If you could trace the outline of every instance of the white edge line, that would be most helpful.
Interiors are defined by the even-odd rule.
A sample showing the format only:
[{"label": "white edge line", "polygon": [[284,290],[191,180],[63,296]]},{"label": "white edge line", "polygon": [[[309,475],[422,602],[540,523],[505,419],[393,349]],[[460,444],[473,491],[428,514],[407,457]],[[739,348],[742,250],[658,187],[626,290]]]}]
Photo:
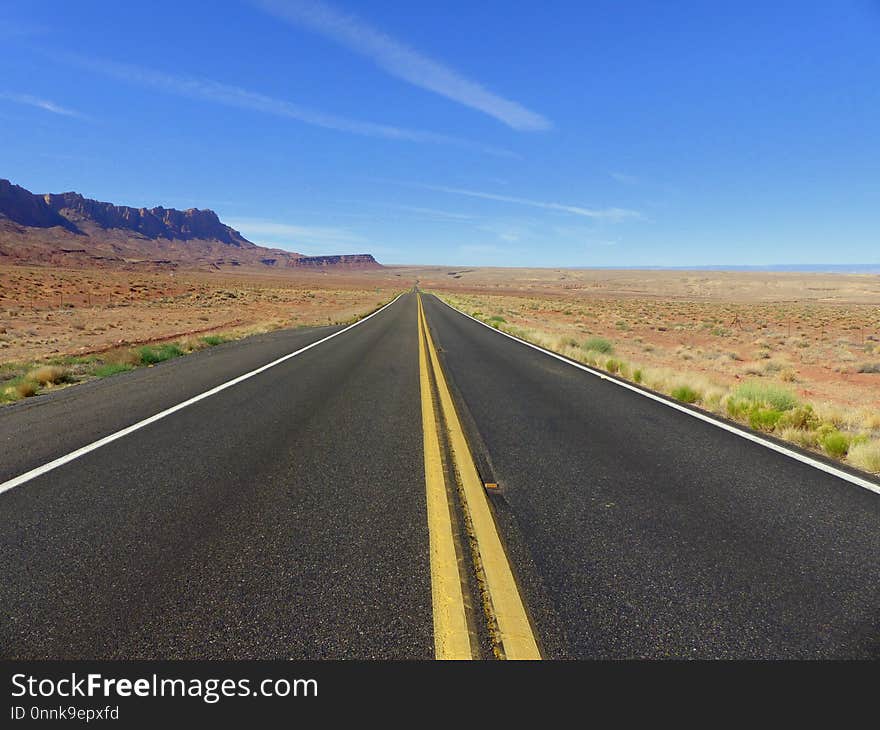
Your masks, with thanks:
[{"label": "white edge line", "polygon": [[177,404],[62,456],[0,484],[0,494],[10,490],[125,436],[187,407],[240,383],[338,336],[361,324],[394,304],[404,294],[401,293],[391,301],[365,317],[330,335],[246,373]]},{"label": "white edge line", "polygon": [[621,380],[610,377],[600,371],[573,361],[561,355],[507,333],[473,317],[435,295],[440,302],[462,315],[495,332],[565,363],[602,379],[710,424],[827,473],[876,493],[880,495],[880,485],[765,439],[755,434],[736,427],[705,414],[685,407],[675,402]]}]

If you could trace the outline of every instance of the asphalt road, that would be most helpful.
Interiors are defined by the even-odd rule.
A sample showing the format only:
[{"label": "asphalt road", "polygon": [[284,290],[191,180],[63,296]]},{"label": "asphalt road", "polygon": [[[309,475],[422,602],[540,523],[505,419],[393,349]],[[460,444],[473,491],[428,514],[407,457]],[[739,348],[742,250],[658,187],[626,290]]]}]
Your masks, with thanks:
[{"label": "asphalt road", "polygon": [[533,566],[520,577],[527,594],[526,602],[543,617],[546,655],[574,658],[851,658],[880,656],[880,496],[559,362],[459,314],[432,297],[424,297],[425,310],[447,374],[478,433],[485,458],[505,494],[498,511],[515,564]]},{"label": "asphalt road", "polygon": [[[0,656],[11,658],[432,658],[434,649],[415,294],[407,294],[378,315],[327,342],[0,495]],[[493,499],[497,523],[545,658],[710,657],[856,658],[880,656],[880,496],[577,370],[498,334],[425,295],[425,314],[480,469],[502,486]],[[324,337],[338,327],[268,334],[0,410],[0,483]]]},{"label": "asphalt road", "polygon": [[[431,658],[433,649],[418,373],[416,301],[413,294],[357,327],[267,371],[0,495],[0,605],[0,647],[5,658]],[[71,389],[65,398],[2,414],[4,472],[38,464],[33,454],[48,455],[158,409],[171,388],[176,398],[218,380],[227,379],[328,334],[325,330],[264,339],[255,352],[242,342],[201,361],[184,357],[173,369],[156,367],[143,376],[156,379],[135,390],[156,395],[156,403],[121,403],[130,383],[109,379],[90,391]],[[20,457],[11,434],[22,419],[28,424],[27,438],[48,442]]]}]

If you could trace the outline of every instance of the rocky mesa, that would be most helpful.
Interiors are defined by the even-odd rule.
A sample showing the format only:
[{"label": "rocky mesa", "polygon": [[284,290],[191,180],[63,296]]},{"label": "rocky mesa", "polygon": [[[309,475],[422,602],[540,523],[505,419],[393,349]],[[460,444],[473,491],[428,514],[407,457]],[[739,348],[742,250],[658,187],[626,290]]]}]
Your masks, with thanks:
[{"label": "rocky mesa", "polygon": [[167,268],[190,267],[220,269],[232,267],[269,268],[298,267],[345,269],[382,268],[369,253],[308,257],[299,253],[260,246],[248,240],[239,232],[222,222],[215,212],[207,209],[137,208],[89,199],[78,193],[35,194],[4,179],[0,179],[0,262],[117,268]]}]

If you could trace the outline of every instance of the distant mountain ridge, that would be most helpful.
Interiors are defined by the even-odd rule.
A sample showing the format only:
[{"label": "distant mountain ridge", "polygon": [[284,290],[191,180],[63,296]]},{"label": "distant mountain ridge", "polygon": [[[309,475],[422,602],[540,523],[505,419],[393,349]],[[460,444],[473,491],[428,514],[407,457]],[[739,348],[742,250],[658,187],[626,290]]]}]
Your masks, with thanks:
[{"label": "distant mountain ridge", "polygon": [[213,210],[188,209],[184,211],[160,207],[136,209],[88,199],[77,193],[69,192],[60,194],[49,194],[42,196],[48,207],[74,224],[78,220],[95,222],[105,228],[119,228],[133,230],[149,238],[161,237],[171,239],[187,240],[196,239],[215,240],[239,247],[256,247],[237,231],[222,223]]},{"label": "distant mountain ridge", "polygon": [[260,246],[248,240],[238,231],[223,223],[215,212],[207,209],[137,208],[89,199],[78,193],[35,194],[4,179],[0,179],[0,261],[70,265],[179,267],[186,266],[221,268],[236,266],[260,267],[357,268],[361,269],[381,267],[370,254],[354,254],[308,257],[298,253]]}]

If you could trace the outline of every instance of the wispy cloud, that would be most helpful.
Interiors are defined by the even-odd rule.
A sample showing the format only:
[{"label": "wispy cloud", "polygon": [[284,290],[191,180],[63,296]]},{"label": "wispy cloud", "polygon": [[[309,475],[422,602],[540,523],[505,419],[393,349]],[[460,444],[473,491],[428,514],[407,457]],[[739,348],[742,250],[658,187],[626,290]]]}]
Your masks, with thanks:
[{"label": "wispy cloud", "polygon": [[416,183],[406,183],[411,186],[446,193],[502,202],[567,213],[588,218],[617,222],[629,219],[641,219],[642,215],[637,211],[624,208],[614,207],[599,209],[571,205],[555,202],[548,202],[473,190],[431,185]]},{"label": "wispy cloud", "polygon": [[322,226],[306,226],[257,218],[237,218],[224,221],[229,225],[240,232],[248,239],[280,246],[318,247],[324,249],[329,246],[345,246],[369,244],[369,239],[348,229]]},{"label": "wispy cloud", "polygon": [[314,126],[365,136],[414,142],[449,145],[504,157],[515,156],[511,152],[452,136],[437,133],[357,120],[325,113],[239,87],[207,79],[169,74],[137,66],[110,61],[88,58],[76,55],[65,55],[64,60],[86,69],[130,83],[152,88],[172,94],[291,119]]},{"label": "wispy cloud", "polygon": [[[334,211],[332,216],[353,216],[378,220],[387,218],[387,210],[400,211],[407,213],[408,217],[426,219],[434,221],[455,222],[465,223],[477,220],[482,216],[428,207],[388,202],[387,200],[376,201],[353,198],[339,198],[334,201],[346,207],[346,211]],[[351,208],[361,210],[368,209],[381,212],[369,213],[352,213]],[[395,219],[400,216],[395,215]]]},{"label": "wispy cloud", "polygon": [[0,92],[0,99],[34,107],[59,115],[80,118],[85,118],[85,115],[77,111],[62,106],[46,99],[28,94],[9,92]]},{"label": "wispy cloud", "polygon": [[461,222],[474,220],[478,217],[473,215],[415,206],[401,205],[391,205],[395,209],[420,215],[425,216],[432,219],[436,219]]},{"label": "wispy cloud", "polygon": [[553,125],[548,119],[516,102],[504,98],[488,90],[479,83],[466,78],[448,66],[425,56],[352,15],[343,13],[321,2],[306,0],[253,0],[257,5],[269,13],[286,21],[320,34],[368,58],[391,75],[482,112],[519,131],[536,131],[550,129]]}]

